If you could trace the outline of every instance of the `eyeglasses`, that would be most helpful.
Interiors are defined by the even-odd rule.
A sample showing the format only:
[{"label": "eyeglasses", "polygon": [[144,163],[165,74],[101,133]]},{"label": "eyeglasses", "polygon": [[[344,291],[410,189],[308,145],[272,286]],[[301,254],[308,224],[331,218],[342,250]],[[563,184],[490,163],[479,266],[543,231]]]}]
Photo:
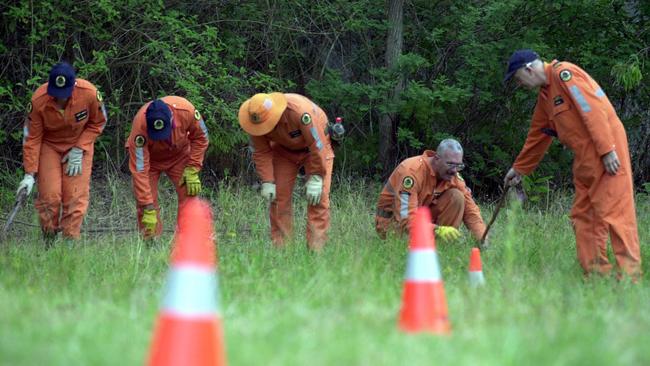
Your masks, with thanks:
[{"label": "eyeglasses", "polygon": [[455,169],[456,171],[460,171],[464,169],[465,168],[465,164],[463,163],[457,163],[449,162],[445,162],[445,163],[449,169]]}]

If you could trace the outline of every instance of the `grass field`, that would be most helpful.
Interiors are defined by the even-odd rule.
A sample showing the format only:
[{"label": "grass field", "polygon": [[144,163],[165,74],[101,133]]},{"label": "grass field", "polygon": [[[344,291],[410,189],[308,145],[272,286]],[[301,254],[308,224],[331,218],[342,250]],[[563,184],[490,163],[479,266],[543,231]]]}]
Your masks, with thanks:
[{"label": "grass field", "polygon": [[[406,261],[406,239],[394,237],[382,242],[374,233],[372,214],[378,190],[352,182],[339,182],[333,195],[331,240],[321,256],[308,252],[304,240],[305,200],[296,200],[296,240],[282,251],[270,247],[265,203],[251,189],[226,186],[209,194],[215,210],[218,245],[221,306],[229,365],[650,365],[650,279],[636,285],[607,278],[584,280],[575,257],[575,243],[567,215],[571,200],[568,196],[548,197],[543,210],[511,206],[501,211],[492,236],[492,248],[482,254],[487,286],[476,290],[468,287],[467,266],[472,241],[464,229],[465,239],[458,243],[437,243],[453,329],[450,337],[402,335],[396,328]],[[127,183],[111,181],[103,186],[93,185],[93,202],[84,228],[111,227],[114,233],[86,233],[83,240],[73,244],[61,241],[48,251],[43,250],[36,227],[18,228],[19,234],[0,249],[0,365],[139,365],[145,360],[167,270],[171,232],[149,245],[135,235],[117,231],[134,228],[133,204]],[[650,205],[647,194],[638,196],[637,207],[645,273],[649,273]],[[164,210],[167,228],[171,228],[176,204],[170,203]],[[37,223],[32,207],[21,214],[21,220]],[[168,202],[174,202],[168,184],[162,193]],[[483,217],[489,220],[491,205],[483,205]]]}]

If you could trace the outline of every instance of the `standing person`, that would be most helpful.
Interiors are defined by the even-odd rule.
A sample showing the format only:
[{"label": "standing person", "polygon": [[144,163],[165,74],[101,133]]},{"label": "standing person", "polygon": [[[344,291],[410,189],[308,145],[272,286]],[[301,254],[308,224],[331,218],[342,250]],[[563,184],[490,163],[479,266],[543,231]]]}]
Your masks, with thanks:
[{"label": "standing person", "polygon": [[245,101],[239,109],[239,124],[250,136],[256,170],[262,182],[262,196],[270,201],[271,239],[276,246],[282,246],[292,234],[293,224],[291,199],[296,177],[301,166],[305,168],[306,172],[309,177],[306,183],[307,215],[307,240],[309,248],[320,252],[327,240],[327,232],[330,224],[329,195],[334,156],[329,135],[325,133],[328,122],[325,112],[309,99],[301,95],[286,93],[260,93]]},{"label": "standing person", "polygon": [[106,113],[101,94],[91,82],[76,77],[75,71],[70,64],[63,62],[54,65],[49,74],[48,82],[40,86],[32,96],[27,119],[24,127],[23,150],[23,160],[25,175],[18,188],[18,192],[25,188],[30,193],[37,179],[39,190],[35,205],[39,215],[40,225],[46,244],[50,245],[60,230],[65,238],[79,239],[82,221],[89,203],[89,191],[95,140],[102,132],[107,121]]},{"label": "standing person", "polygon": [[[421,155],[406,159],[397,166],[390,176],[379,196],[375,221],[377,233],[383,240],[390,229],[401,233],[408,231],[416,209],[420,206],[428,206],[431,210],[436,235],[447,242],[460,238],[459,225],[464,222],[476,239],[480,240],[486,229],[478,207],[474,201],[470,191],[458,172],[464,168],[462,147],[459,142],[453,139],[445,139],[438,146],[436,152],[427,150]],[[489,246],[487,237],[482,246]]]},{"label": "standing person", "polygon": [[585,274],[595,273],[608,274],[612,267],[607,258],[607,239],[609,233],[617,263],[622,270],[634,279],[641,275],[641,262],[635,210],[631,165],[625,130],[606,94],[592,77],[579,67],[571,63],[554,60],[546,64],[533,50],[517,50],[510,56],[505,82],[514,77],[518,84],[530,90],[539,88],[537,101],[528,135],[524,146],[504,179],[505,184],[516,184],[521,180],[521,176],[529,174],[536,168],[552,141],[552,136],[557,136],[562,144],[574,151],[573,178],[576,194],[571,213],[571,217],[576,237],[577,256]]},{"label": "standing person", "polygon": [[147,103],[139,110],[134,118],[131,132],[126,143],[129,154],[129,167],[132,174],[132,183],[137,205],[138,224],[146,239],[162,234],[162,222],[160,218],[160,207],[158,201],[158,181],[162,172],[170,178],[177,192],[179,209],[188,196],[197,196],[202,188],[199,173],[202,167],[204,156],[209,144],[207,128],[201,115],[187,99],[176,96],[167,96]]}]

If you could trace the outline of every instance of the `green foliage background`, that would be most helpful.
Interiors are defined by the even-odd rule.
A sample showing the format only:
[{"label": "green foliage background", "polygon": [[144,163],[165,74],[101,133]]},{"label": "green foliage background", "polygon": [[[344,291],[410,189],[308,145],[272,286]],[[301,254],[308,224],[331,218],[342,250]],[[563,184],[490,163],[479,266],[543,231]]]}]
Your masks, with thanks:
[{"label": "green foliage background", "polygon": [[[642,1],[602,0],[567,0],[532,2],[520,0],[448,1],[412,0],[404,4],[404,51],[397,69],[386,70],[384,60],[387,27],[386,2],[376,0],[315,2],[310,0],[280,1],[208,1],[194,2],[127,0],[70,1],[20,0],[1,4],[0,75],[0,154],[8,172],[20,167],[20,141],[25,108],[33,91],[45,81],[51,65],[61,59],[73,61],[80,77],[90,80],[104,92],[110,118],[108,127],[98,141],[96,174],[127,170],[123,142],[135,112],[146,100],[172,94],[188,97],[205,116],[212,138],[207,164],[209,176],[217,178],[230,175],[251,177],[253,172],[246,150],[247,138],[239,128],[236,116],[239,104],[255,92],[282,91],[307,94],[333,116],[343,116],[350,136],[337,153],[336,169],[345,175],[379,177],[377,160],[378,121],[385,112],[398,111],[396,161],[433,147],[444,137],[455,136],[464,144],[469,171],[464,174],[477,192],[487,193],[498,184],[523,143],[535,99],[533,94],[504,87],[501,82],[507,58],[515,48],[535,48],[546,61],[556,58],[580,64],[601,84],[618,110],[628,130],[637,183],[650,182],[650,140],[649,83],[650,3]],[[553,183],[566,186],[570,181],[570,153],[555,143],[534,178],[553,176]],[[388,91],[401,74],[406,77],[406,87],[397,104],[387,102]]]}]

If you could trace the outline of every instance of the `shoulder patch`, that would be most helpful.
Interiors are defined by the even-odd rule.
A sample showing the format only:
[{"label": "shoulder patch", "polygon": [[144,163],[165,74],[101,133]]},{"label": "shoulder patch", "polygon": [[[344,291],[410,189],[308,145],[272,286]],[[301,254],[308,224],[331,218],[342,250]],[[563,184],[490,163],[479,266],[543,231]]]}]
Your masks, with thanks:
[{"label": "shoulder patch", "polygon": [[411,189],[414,185],[415,182],[413,177],[409,176],[407,176],[403,178],[402,185],[405,189]]},{"label": "shoulder patch", "polygon": [[567,69],[563,69],[559,74],[560,79],[565,82],[566,82],[570,81],[572,77],[572,73]]},{"label": "shoulder patch", "polygon": [[307,125],[311,123],[312,121],[311,115],[310,114],[305,112],[302,116],[301,119],[302,124]]},{"label": "shoulder patch", "polygon": [[31,113],[33,109],[33,105],[31,101],[30,101],[27,106],[27,113]]},{"label": "shoulder patch", "polygon": [[194,115],[195,119],[197,120],[201,120],[201,115],[199,111],[197,110],[195,110]]},{"label": "shoulder patch", "polygon": [[97,99],[100,103],[103,102],[103,97],[100,91],[98,89],[96,92],[96,97]]},{"label": "shoulder patch", "polygon": [[146,138],[142,135],[137,135],[134,140],[136,148],[137,147],[142,147],[144,146],[146,142]]}]

